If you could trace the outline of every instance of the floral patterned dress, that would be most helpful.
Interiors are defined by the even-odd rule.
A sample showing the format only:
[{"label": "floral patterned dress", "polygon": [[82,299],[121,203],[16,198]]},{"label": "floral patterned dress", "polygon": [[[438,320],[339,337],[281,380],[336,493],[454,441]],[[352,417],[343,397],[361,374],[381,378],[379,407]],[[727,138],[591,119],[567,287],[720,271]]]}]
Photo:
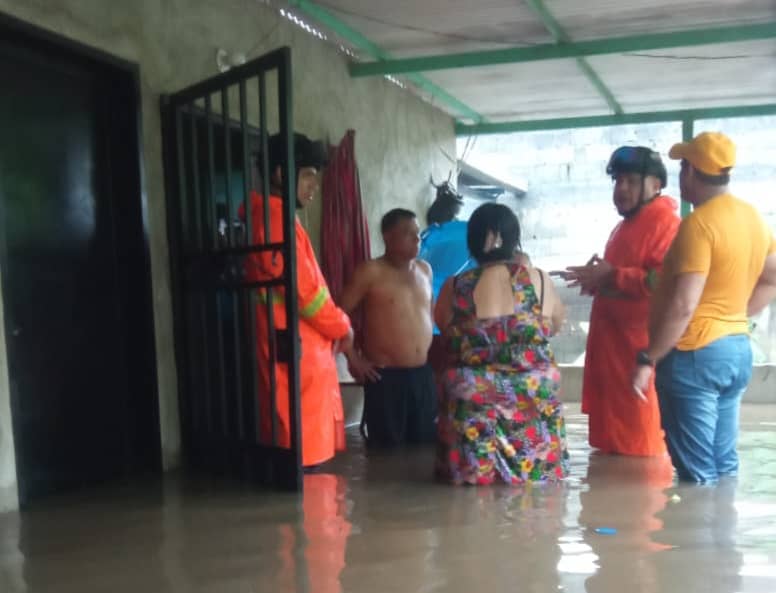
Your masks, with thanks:
[{"label": "floral patterned dress", "polygon": [[486,319],[476,318],[473,293],[484,268],[473,269],[456,277],[454,283],[453,320],[445,331],[451,364],[442,377],[439,399],[438,442],[436,469],[438,476],[456,484],[489,484],[499,480],[508,484],[560,480],[568,474],[568,455],[562,407],[559,398],[560,374],[548,341],[550,331],[541,314],[541,307],[527,269],[517,264],[507,264],[513,281],[515,312],[511,315]]}]

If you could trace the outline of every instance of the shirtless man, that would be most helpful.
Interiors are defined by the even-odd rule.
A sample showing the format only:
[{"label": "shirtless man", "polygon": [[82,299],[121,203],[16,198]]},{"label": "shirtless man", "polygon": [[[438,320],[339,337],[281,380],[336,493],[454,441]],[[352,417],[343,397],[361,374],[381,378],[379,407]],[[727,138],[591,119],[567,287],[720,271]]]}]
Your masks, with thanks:
[{"label": "shirtless man", "polygon": [[341,307],[350,314],[363,303],[365,323],[363,335],[358,337],[359,349],[353,347],[346,351],[350,372],[356,380],[365,386],[364,417],[369,445],[391,446],[407,443],[426,443],[435,441],[436,400],[433,373],[426,361],[432,338],[432,273],[429,264],[417,258],[419,251],[420,231],[414,212],[402,209],[393,209],[382,218],[381,229],[385,245],[385,254],[358,267],[343,294]]}]

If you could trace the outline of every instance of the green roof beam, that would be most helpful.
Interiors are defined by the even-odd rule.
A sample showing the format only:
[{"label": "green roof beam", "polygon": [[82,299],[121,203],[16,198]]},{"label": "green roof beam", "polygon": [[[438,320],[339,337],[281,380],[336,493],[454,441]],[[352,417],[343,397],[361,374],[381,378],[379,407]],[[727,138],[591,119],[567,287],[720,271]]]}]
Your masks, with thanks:
[{"label": "green roof beam", "polygon": [[722,27],[591,40],[567,43],[552,43],[502,49],[389,60],[383,58],[382,61],[352,64],[350,68],[351,75],[355,77],[408,73],[539,61],[557,59],[572,59],[583,57],[715,44],[768,39],[776,38],[776,20],[766,23],[728,27]]},{"label": "green roof beam", "polygon": [[[688,142],[692,140],[694,133],[694,119],[690,118],[685,118],[682,122],[682,142]],[[680,211],[682,219],[690,214],[692,210],[692,205],[688,202],[684,200],[681,200]]]},{"label": "green roof beam", "polygon": [[[388,61],[392,59],[391,55],[387,52],[324,8],[308,0],[289,0],[289,5],[299,10],[317,21],[351,44],[356,48],[366,53],[375,59]],[[443,103],[463,117],[478,122],[485,122],[483,116],[420,74],[408,73],[407,78],[418,87]]]},{"label": "green roof beam", "polygon": [[666,122],[718,118],[748,117],[770,115],[776,115],[776,103],[759,105],[728,107],[703,108],[684,110],[632,113],[617,115],[587,116],[578,117],[493,123],[469,124],[458,122],[456,126],[456,135],[463,136],[566,129]]},{"label": "green roof beam", "polygon": [[[613,113],[618,114],[623,114],[623,109],[612,93],[585,57],[576,57],[577,66],[596,90],[606,102]],[[573,42],[570,37],[551,12],[547,7],[544,0],[526,0],[526,2],[537,15],[554,39],[557,44]]]}]

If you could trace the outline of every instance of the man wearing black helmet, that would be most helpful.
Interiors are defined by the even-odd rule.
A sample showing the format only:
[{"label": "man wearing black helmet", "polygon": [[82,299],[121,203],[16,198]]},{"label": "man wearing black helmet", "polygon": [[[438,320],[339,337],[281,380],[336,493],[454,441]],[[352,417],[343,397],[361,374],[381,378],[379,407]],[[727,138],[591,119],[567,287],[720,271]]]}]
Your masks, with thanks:
[{"label": "man wearing black helmet", "polygon": [[[297,256],[297,295],[300,318],[299,331],[301,342],[300,386],[301,406],[302,458],[304,467],[315,466],[333,457],[336,451],[344,448],[344,420],[337,371],[333,353],[349,349],[353,336],[349,318],[332,300],[306,231],[297,219],[294,224]],[[272,444],[272,427],[273,411],[271,407],[270,339],[268,305],[273,312],[275,328],[282,331],[287,328],[284,291],[279,287],[271,289],[260,289],[256,312],[257,359],[259,375],[260,439],[266,444]],[[264,197],[255,192],[251,194],[251,223],[252,243],[279,242],[283,237],[283,180],[286,174],[283,162],[283,143],[280,134],[269,138],[267,158],[270,172],[269,233],[264,224]],[[326,152],[322,142],[314,142],[300,134],[294,134],[293,148],[295,167],[297,208],[304,208],[313,200],[318,188],[318,172],[326,163]],[[282,361],[275,364],[275,413],[278,419],[278,444],[283,447],[290,447],[287,365]],[[283,269],[283,258],[277,251],[251,255],[247,271],[248,278],[256,280],[267,280],[280,277]],[[259,154],[259,170],[263,159]]]},{"label": "man wearing black helmet", "polygon": [[605,170],[614,182],[613,202],[623,219],[611,233],[603,258],[594,255],[586,266],[570,267],[562,274],[571,286],[579,286],[582,294],[594,296],[587,342],[581,410],[589,417],[589,444],[606,453],[645,456],[663,455],[666,451],[661,427],[658,404],[653,381],[644,394],[644,401],[635,400],[632,393],[631,373],[634,357],[648,342],[649,300],[665,255],[678,229],[677,201],[661,193],[666,184],[666,171],[658,153],[648,148],[624,146],[614,151]]}]

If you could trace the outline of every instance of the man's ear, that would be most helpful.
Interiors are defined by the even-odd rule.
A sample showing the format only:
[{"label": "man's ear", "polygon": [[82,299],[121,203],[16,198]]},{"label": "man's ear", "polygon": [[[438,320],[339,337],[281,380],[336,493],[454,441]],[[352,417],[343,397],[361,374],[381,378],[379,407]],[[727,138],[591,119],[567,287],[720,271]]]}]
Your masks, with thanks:
[{"label": "man's ear", "polygon": [[650,196],[655,195],[661,193],[661,182],[657,177],[653,176],[647,176],[646,179],[648,185],[647,186]]}]

